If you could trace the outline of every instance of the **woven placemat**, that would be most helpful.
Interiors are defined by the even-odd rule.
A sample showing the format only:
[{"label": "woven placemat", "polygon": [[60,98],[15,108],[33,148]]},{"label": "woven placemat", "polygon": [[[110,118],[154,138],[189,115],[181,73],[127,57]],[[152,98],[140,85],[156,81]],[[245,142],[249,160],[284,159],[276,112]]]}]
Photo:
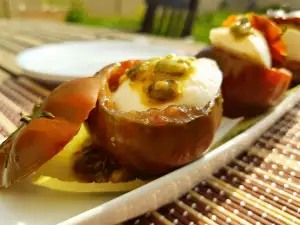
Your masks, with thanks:
[{"label": "woven placemat", "polygon": [[20,124],[21,114],[30,114],[35,103],[45,98],[51,91],[26,78],[22,77],[15,78],[8,75],[4,76],[2,70],[2,76],[0,76],[0,141],[5,138],[17,128]]},{"label": "woven placemat", "polygon": [[187,193],[181,198],[155,211],[123,223],[126,225],[200,225],[223,225],[227,224],[240,225],[300,225],[300,161],[300,101],[294,108],[287,113],[250,147],[230,163],[219,170],[210,178],[202,182]]}]

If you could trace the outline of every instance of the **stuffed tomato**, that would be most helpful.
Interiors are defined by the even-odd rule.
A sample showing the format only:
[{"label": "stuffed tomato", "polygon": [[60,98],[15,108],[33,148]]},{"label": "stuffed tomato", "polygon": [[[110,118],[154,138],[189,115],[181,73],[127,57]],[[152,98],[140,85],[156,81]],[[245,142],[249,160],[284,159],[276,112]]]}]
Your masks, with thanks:
[{"label": "stuffed tomato", "polygon": [[89,119],[89,125],[96,141],[102,147],[106,149],[122,164],[139,174],[161,174],[186,164],[200,157],[208,148],[220,123],[222,115],[222,100],[220,89],[222,74],[215,62],[209,59],[203,59],[197,60],[192,58],[168,56],[163,58],[157,58],[142,62],[137,61],[123,62],[109,66],[100,71],[96,76],[101,78],[101,88],[97,108],[92,113]]},{"label": "stuffed tomato", "polygon": [[251,117],[262,113],[274,106],[280,101],[290,84],[292,76],[290,72],[284,68],[286,54],[286,47],[281,38],[282,31],[275,23],[263,16],[259,16],[254,14],[241,15],[231,16],[225,20],[222,27],[216,28],[211,30],[210,35],[211,46],[199,53],[197,57],[208,57],[216,60],[223,73],[223,77],[222,92],[224,100],[224,115],[230,117]]},{"label": "stuffed tomato", "polygon": [[203,155],[210,145],[219,126],[222,116],[222,98],[220,90],[222,81],[222,73],[215,61],[206,58],[200,59],[170,55],[165,57],[151,59],[144,61],[136,60],[126,61],[109,65],[98,72],[95,76],[71,81],[63,84],[53,91],[50,95],[39,107],[35,108],[32,115],[23,117],[24,124],[1,145],[0,152],[1,186],[7,187],[19,181],[23,178],[35,172],[37,179],[36,184],[59,190],[90,192],[88,191],[127,191],[138,187],[154,177],[166,173],[191,162]]}]

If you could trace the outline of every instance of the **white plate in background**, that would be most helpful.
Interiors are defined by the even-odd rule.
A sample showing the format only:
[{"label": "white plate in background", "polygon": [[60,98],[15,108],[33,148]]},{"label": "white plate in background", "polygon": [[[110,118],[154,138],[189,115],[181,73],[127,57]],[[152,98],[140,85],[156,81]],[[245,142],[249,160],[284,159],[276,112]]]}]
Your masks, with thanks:
[{"label": "white plate in background", "polygon": [[105,40],[97,40],[93,41],[76,41],[53,44],[48,44],[37,47],[26,49],[17,56],[17,65],[22,69],[26,75],[35,79],[51,82],[62,82],[73,79],[83,77],[92,76],[103,67],[111,63],[131,59],[147,59],[153,57],[164,56],[173,53],[180,55],[184,55],[184,52],[166,46],[137,41],[127,41]]}]

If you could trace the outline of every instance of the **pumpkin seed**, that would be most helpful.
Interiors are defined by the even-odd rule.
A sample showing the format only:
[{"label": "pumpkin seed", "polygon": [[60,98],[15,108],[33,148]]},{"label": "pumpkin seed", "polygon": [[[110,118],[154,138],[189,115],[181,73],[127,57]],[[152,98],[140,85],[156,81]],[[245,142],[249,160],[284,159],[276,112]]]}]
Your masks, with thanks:
[{"label": "pumpkin seed", "polygon": [[233,24],[230,28],[233,33],[237,36],[245,36],[251,34],[252,28],[250,20],[246,17],[242,17]]},{"label": "pumpkin seed", "polygon": [[177,76],[181,76],[182,75],[190,70],[190,64],[186,61],[181,59],[177,60],[171,59],[166,59],[160,61],[156,64],[154,72],[166,73]]},{"label": "pumpkin seed", "polygon": [[149,85],[148,90],[148,96],[152,98],[161,101],[165,101],[174,99],[175,97],[179,95],[180,91],[179,88],[179,84],[174,80],[158,80],[160,81],[156,81]]}]

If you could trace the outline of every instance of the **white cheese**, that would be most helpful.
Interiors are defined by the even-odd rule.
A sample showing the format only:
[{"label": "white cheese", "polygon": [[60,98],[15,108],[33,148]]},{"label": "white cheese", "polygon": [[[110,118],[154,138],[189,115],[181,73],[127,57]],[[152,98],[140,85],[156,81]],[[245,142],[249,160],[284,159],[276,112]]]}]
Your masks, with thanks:
[{"label": "white cheese", "polygon": [[285,32],[282,37],[284,42],[286,43],[287,49],[287,58],[291,60],[298,61],[300,61],[300,30],[295,28],[291,26],[289,26]]},{"label": "white cheese", "polygon": [[[213,99],[219,92],[222,81],[222,73],[214,60],[202,58],[191,63],[195,67],[195,72],[190,74],[186,79],[182,81],[183,86],[182,95],[174,100],[165,103],[158,106],[156,104],[155,108],[163,109],[171,105],[183,105],[199,107],[203,107],[207,105],[209,101]],[[120,86],[117,90],[112,96],[112,100],[116,103],[120,110],[125,112],[134,111],[145,111],[152,107],[142,104],[140,93],[137,91],[132,89],[130,85],[129,80],[125,80]]]},{"label": "white cheese", "polygon": [[213,46],[232,53],[247,60],[251,60],[256,63],[260,64],[267,68],[271,68],[271,56],[267,41],[261,32],[253,28],[252,27],[253,33],[244,37],[236,37],[231,30],[227,27],[221,27],[219,28],[215,28],[210,31],[210,40]]}]

